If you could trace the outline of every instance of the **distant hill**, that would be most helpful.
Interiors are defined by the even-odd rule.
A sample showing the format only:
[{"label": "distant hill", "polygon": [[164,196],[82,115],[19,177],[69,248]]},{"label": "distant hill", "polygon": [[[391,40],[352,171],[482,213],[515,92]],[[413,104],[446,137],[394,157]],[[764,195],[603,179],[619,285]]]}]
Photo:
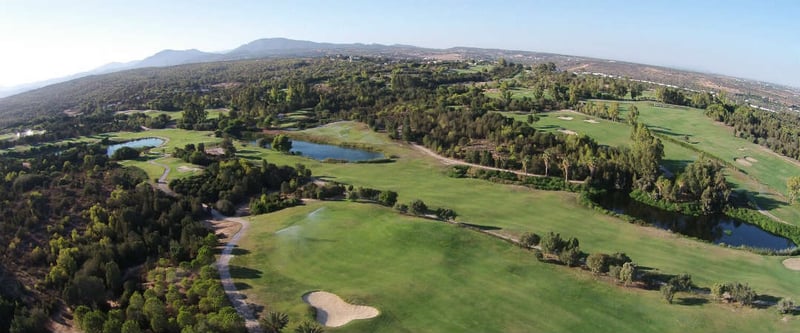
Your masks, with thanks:
[{"label": "distant hill", "polygon": [[209,53],[200,51],[195,49],[189,50],[164,50],[140,61],[134,63],[130,66],[122,69],[128,69],[150,67],[163,67],[179,65],[191,63],[207,62],[216,60],[220,55],[215,53]]},{"label": "distant hill", "polygon": [[[694,90],[724,92],[734,100],[772,111],[800,111],[800,89],[774,84],[714,74],[700,73],[663,67],[584,57],[525,51],[460,47],[444,49],[434,49],[403,45],[321,43],[283,38],[265,38],[253,41],[223,53],[212,53],[195,50],[164,50],[144,59],[127,63],[111,63],[90,71],[69,76],[21,86],[0,89],[0,97],[7,96],[87,76],[112,73],[125,70],[155,67],[168,67],[187,64],[269,58],[311,57],[337,55],[384,57],[402,59],[437,60],[486,60],[491,61],[501,58],[514,62],[528,64],[554,62],[560,69],[581,74],[618,76],[658,84],[675,86]],[[36,94],[7,101],[10,97],[0,98],[0,114],[9,112],[9,106],[20,107],[20,102],[48,96],[48,89],[38,89]],[[35,100],[36,104],[42,105],[47,100]],[[63,91],[61,86],[57,91]]]}]

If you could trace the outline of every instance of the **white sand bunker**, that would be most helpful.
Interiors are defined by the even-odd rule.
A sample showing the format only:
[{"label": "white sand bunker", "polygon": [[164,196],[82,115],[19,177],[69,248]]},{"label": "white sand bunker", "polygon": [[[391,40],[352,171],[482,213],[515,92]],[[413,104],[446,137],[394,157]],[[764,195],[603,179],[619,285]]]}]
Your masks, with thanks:
[{"label": "white sand bunker", "polygon": [[596,120],[592,119],[587,119],[583,121],[586,121],[584,122],[595,124],[600,123]]},{"label": "white sand bunker", "polygon": [[562,133],[564,133],[568,135],[577,135],[578,133],[574,131],[565,129],[559,129],[558,131]]},{"label": "white sand bunker", "polygon": [[573,120],[573,117],[562,116],[558,116],[557,118],[563,120]]},{"label": "white sand bunker", "polygon": [[325,326],[332,327],[337,327],[342,326],[353,320],[374,318],[379,315],[379,311],[375,308],[369,306],[349,304],[336,295],[325,291],[313,291],[302,296],[303,301],[317,309],[316,318],[318,322]]},{"label": "white sand bunker", "polygon": [[790,259],[786,259],[782,262],[785,267],[791,270],[800,271],[800,258],[788,258]]}]

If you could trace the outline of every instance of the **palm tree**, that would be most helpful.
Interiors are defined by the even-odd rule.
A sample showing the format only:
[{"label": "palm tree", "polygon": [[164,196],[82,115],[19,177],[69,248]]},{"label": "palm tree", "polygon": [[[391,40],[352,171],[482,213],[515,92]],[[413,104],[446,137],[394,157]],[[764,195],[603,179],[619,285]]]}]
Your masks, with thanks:
[{"label": "palm tree", "polygon": [[324,333],[324,329],[319,325],[315,323],[307,321],[305,321],[299,325],[295,330],[295,333]]},{"label": "palm tree", "polygon": [[261,320],[261,325],[266,333],[280,333],[287,325],[289,321],[288,315],[284,313],[280,312],[269,312],[268,316]]},{"label": "palm tree", "polygon": [[542,159],[545,165],[545,176],[548,176],[549,166],[549,162],[550,162],[552,158],[552,154],[549,150],[545,150],[542,154]]},{"label": "palm tree", "polygon": [[565,176],[565,184],[568,184],[569,180],[569,167],[571,166],[571,162],[567,156],[565,156],[562,158],[561,165],[564,170]]}]

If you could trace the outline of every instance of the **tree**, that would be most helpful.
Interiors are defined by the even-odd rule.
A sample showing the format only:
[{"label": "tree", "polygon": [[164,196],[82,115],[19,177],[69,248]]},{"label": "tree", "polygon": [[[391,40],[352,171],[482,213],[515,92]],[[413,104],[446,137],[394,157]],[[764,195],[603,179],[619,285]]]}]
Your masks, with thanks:
[{"label": "tree", "polygon": [[786,184],[787,186],[787,190],[790,203],[794,203],[800,196],[800,176],[795,176],[793,177],[789,177]]},{"label": "tree", "polygon": [[629,111],[627,115],[627,120],[630,125],[634,125],[638,123],[639,111],[636,105],[630,105]]},{"label": "tree", "polygon": [[115,160],[126,160],[135,159],[140,156],[140,151],[136,149],[129,147],[120,147],[112,154],[111,158]]},{"label": "tree", "polygon": [[596,274],[600,274],[605,272],[608,270],[607,265],[607,261],[608,255],[601,253],[593,253],[588,256],[586,260],[586,264],[592,273]]},{"label": "tree", "polygon": [[564,250],[559,253],[559,260],[568,266],[573,267],[578,265],[582,256],[582,252],[580,250],[578,246],[570,247]]},{"label": "tree", "polygon": [[421,200],[417,199],[412,202],[409,208],[409,212],[414,215],[422,215],[427,213],[428,212],[428,208],[425,203]]},{"label": "tree", "polygon": [[672,285],[676,291],[687,291],[691,290],[692,282],[691,275],[687,274],[681,274],[674,277],[669,280],[668,284]]},{"label": "tree", "polygon": [[289,318],[287,314],[280,312],[269,312],[267,316],[261,320],[260,324],[266,333],[280,333],[287,326],[289,322]]},{"label": "tree", "polygon": [[122,324],[121,333],[141,333],[142,331],[141,327],[139,325],[136,321],[129,319]]},{"label": "tree", "polygon": [[313,322],[305,321],[304,321],[295,329],[295,333],[323,333],[324,329],[318,324]]},{"label": "tree", "polygon": [[520,245],[524,247],[529,248],[533,247],[539,244],[541,239],[539,235],[535,233],[531,233],[527,232],[520,237]]},{"label": "tree", "polygon": [[542,154],[542,161],[544,162],[545,166],[545,176],[548,176],[549,166],[551,160],[552,162],[553,154],[550,149],[546,149]]},{"label": "tree", "polygon": [[782,298],[777,304],[777,308],[780,314],[788,314],[793,312],[795,307],[794,303],[791,299],[787,298]]},{"label": "tree", "polygon": [[629,285],[635,280],[637,273],[636,274],[637,268],[636,264],[632,263],[632,262],[624,263],[619,272],[620,279],[625,285]]},{"label": "tree", "polygon": [[663,298],[670,304],[672,304],[673,298],[676,291],[676,287],[671,284],[667,283],[668,284],[665,284],[660,287],[660,291]]},{"label": "tree", "polygon": [[286,136],[282,134],[278,134],[280,135],[275,136],[272,142],[272,149],[285,153],[287,153],[291,150],[292,146],[292,141]]},{"label": "tree", "polygon": [[380,192],[378,199],[383,205],[390,207],[394,206],[397,200],[398,195],[397,192],[387,190]]},{"label": "tree", "polygon": [[541,239],[540,244],[542,251],[548,254],[556,254],[566,245],[561,236],[557,233],[550,232]]}]

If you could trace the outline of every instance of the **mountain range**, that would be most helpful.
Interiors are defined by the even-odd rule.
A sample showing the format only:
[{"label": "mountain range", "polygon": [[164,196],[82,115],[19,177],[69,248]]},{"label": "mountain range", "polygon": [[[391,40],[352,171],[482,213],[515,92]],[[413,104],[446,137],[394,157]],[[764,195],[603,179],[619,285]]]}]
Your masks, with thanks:
[{"label": "mountain range", "polygon": [[626,77],[647,82],[701,91],[724,92],[740,101],[746,101],[757,107],[771,111],[800,111],[800,89],[764,82],[743,79],[722,75],[696,72],[656,66],[585,57],[526,51],[457,47],[445,49],[435,49],[404,45],[322,43],[282,38],[265,38],[253,41],[226,52],[213,53],[196,50],[164,50],[144,59],[125,63],[110,63],[90,71],[59,78],[7,88],[0,88],[0,98],[21,93],[54,84],[92,75],[99,75],[140,68],[177,66],[185,64],[281,57],[338,55],[361,56],[376,56],[407,59],[438,60],[494,60],[501,58],[525,64],[553,62],[561,69],[577,73]]}]

